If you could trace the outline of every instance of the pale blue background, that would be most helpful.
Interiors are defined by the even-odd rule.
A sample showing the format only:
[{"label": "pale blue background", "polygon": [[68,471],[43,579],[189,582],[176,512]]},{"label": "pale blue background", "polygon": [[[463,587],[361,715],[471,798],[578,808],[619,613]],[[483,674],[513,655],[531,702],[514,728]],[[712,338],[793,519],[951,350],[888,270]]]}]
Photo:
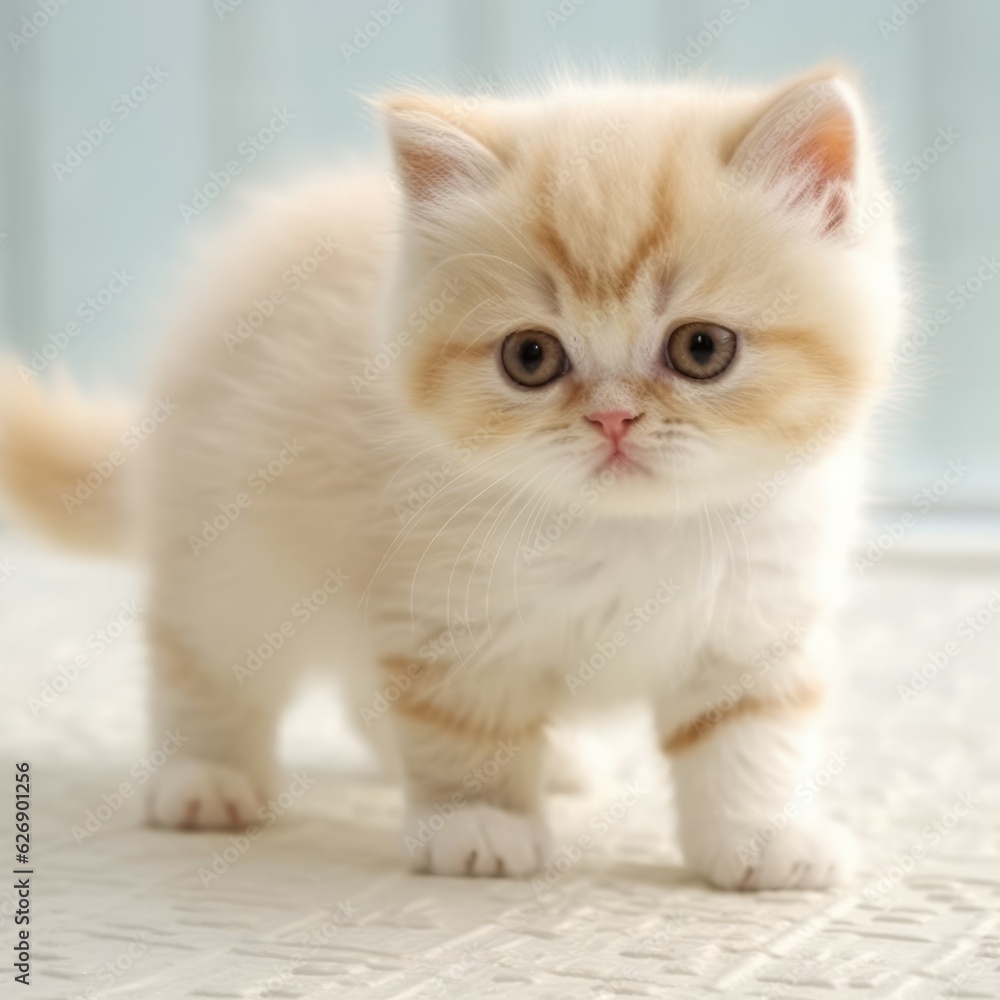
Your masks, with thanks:
[{"label": "pale blue background", "polygon": [[[469,84],[535,75],[556,62],[668,70],[674,52],[726,7],[733,21],[694,62],[693,72],[770,80],[830,57],[844,59],[859,69],[882,122],[889,171],[905,179],[901,196],[924,313],[946,306],[948,290],[974,272],[981,258],[1000,251],[997,100],[1000,93],[1000,4],[993,0],[828,0],[744,0],[656,3],[651,0],[584,0],[562,25],[551,26],[546,12],[558,9],[557,0],[400,0],[402,9],[364,51],[348,61],[340,48],[385,0],[219,0],[234,9],[220,16],[211,0],[72,0],[16,54],[6,34],[50,0],[6,0],[1,11],[0,78],[3,156],[0,162],[0,328],[4,341],[27,355],[72,317],[77,303],[106,284],[115,268],[126,268],[136,279],[65,351],[66,362],[86,381],[133,385],[148,350],[151,321],[193,227],[182,222],[177,206],[233,155],[242,139],[265,124],[276,104],[295,112],[295,121],[242,175],[251,183],[293,173],[344,151],[373,149],[380,140],[357,95],[411,76]],[[985,286],[934,340],[925,358],[933,377],[897,406],[883,451],[879,494],[900,505],[943,473],[951,459],[966,461],[972,470],[941,502],[956,511],[1000,511],[999,280]],[[68,176],[58,181],[51,164],[110,111],[115,96],[141,82],[147,66],[159,64],[170,76]],[[906,179],[904,164],[950,127],[960,138],[917,179]],[[917,11],[885,38],[877,23],[899,5]],[[223,197],[201,216],[208,221],[225,211]]]}]

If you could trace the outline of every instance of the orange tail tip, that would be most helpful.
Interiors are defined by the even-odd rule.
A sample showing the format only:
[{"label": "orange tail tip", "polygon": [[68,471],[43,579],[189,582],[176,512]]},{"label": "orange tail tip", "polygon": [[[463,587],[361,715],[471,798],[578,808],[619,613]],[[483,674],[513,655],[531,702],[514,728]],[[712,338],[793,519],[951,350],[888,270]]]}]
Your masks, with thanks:
[{"label": "orange tail tip", "polygon": [[83,551],[122,554],[128,549],[125,489],[128,461],[117,461],[129,419],[129,409],[118,400],[84,398],[66,377],[49,390],[43,389],[34,377],[24,378],[13,364],[0,367],[0,493],[24,522],[60,544]]}]

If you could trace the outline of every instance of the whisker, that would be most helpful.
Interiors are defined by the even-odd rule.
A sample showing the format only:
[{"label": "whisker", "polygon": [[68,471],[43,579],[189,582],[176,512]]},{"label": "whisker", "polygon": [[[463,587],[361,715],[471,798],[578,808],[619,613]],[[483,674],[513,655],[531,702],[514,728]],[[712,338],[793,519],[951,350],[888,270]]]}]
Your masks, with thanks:
[{"label": "whisker", "polygon": [[[549,486],[548,495],[538,524],[543,524],[549,508],[555,495],[555,487],[570,468],[582,462],[584,458],[574,458],[558,471]],[[514,602],[519,621],[523,623],[523,618],[520,611],[518,585],[518,571],[520,564],[519,558],[515,558],[512,580]],[[515,551],[519,551],[524,539],[524,530],[523,530]],[[487,591],[487,602],[489,591],[489,585]],[[532,518],[531,522],[534,527],[534,519]]]},{"label": "whisker", "polygon": [[490,483],[468,500],[442,524],[424,550],[413,571],[411,586],[409,609],[412,621],[414,608],[414,590],[420,568],[427,553],[437,539],[454,519],[472,503],[481,496],[517,470],[516,468],[506,473],[498,479]]},{"label": "whisker", "polygon": [[459,328],[465,323],[468,318],[484,306],[494,304],[495,300],[492,298],[486,298],[481,301],[466,313],[455,325],[453,329],[445,341],[443,347],[448,347]]},{"label": "whisker", "polygon": [[[446,590],[446,617],[450,622],[450,602],[455,573],[466,549],[483,523],[504,500],[519,488],[516,482],[510,489],[504,491],[499,499],[490,507],[468,535],[453,563]],[[472,568],[469,572],[469,584],[466,589],[465,602],[465,616],[469,619],[469,596],[471,584],[482,550],[488,541],[492,526],[491,526],[477,556]],[[518,471],[533,459],[528,458],[512,470],[510,474]],[[509,504],[499,516],[507,511]]]},{"label": "whisker", "polygon": [[433,494],[402,527],[388,547],[362,594],[359,606],[367,599],[370,589],[381,571],[399,550],[422,520],[434,502],[453,492],[456,485],[459,481],[486,463],[508,454],[519,446],[521,442],[515,442],[512,446],[493,455],[488,455],[473,467],[462,472],[444,487]]}]

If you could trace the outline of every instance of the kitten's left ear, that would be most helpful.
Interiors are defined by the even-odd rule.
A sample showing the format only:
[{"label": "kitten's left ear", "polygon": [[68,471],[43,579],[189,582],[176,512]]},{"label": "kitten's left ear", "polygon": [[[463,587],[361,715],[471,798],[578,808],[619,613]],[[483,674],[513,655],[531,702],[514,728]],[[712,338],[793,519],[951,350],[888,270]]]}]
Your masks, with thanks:
[{"label": "kitten's left ear", "polygon": [[458,124],[445,103],[422,95],[398,95],[385,98],[380,103],[400,179],[411,206],[419,212],[455,193],[478,191],[491,186],[501,174],[501,164],[495,154]]},{"label": "kitten's left ear", "polygon": [[796,202],[806,201],[823,208],[825,232],[840,230],[848,222],[859,199],[860,175],[860,146],[862,127],[860,107],[852,88],[841,77],[833,76],[799,84],[783,94],[769,107],[739,144],[729,162],[741,183],[756,178],[768,186],[790,184]]}]

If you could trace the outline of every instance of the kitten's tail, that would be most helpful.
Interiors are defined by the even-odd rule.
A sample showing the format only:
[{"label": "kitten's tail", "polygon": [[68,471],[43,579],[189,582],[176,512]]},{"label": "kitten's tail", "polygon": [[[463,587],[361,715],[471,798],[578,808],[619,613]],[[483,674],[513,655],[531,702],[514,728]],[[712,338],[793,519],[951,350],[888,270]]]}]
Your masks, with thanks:
[{"label": "kitten's tail", "polygon": [[34,377],[24,378],[9,364],[0,369],[0,490],[23,520],[55,541],[78,550],[122,554],[129,550],[125,496],[128,463],[114,461],[123,454],[122,439],[128,427],[129,410],[117,401],[84,399],[66,378],[50,392],[43,391]]}]

